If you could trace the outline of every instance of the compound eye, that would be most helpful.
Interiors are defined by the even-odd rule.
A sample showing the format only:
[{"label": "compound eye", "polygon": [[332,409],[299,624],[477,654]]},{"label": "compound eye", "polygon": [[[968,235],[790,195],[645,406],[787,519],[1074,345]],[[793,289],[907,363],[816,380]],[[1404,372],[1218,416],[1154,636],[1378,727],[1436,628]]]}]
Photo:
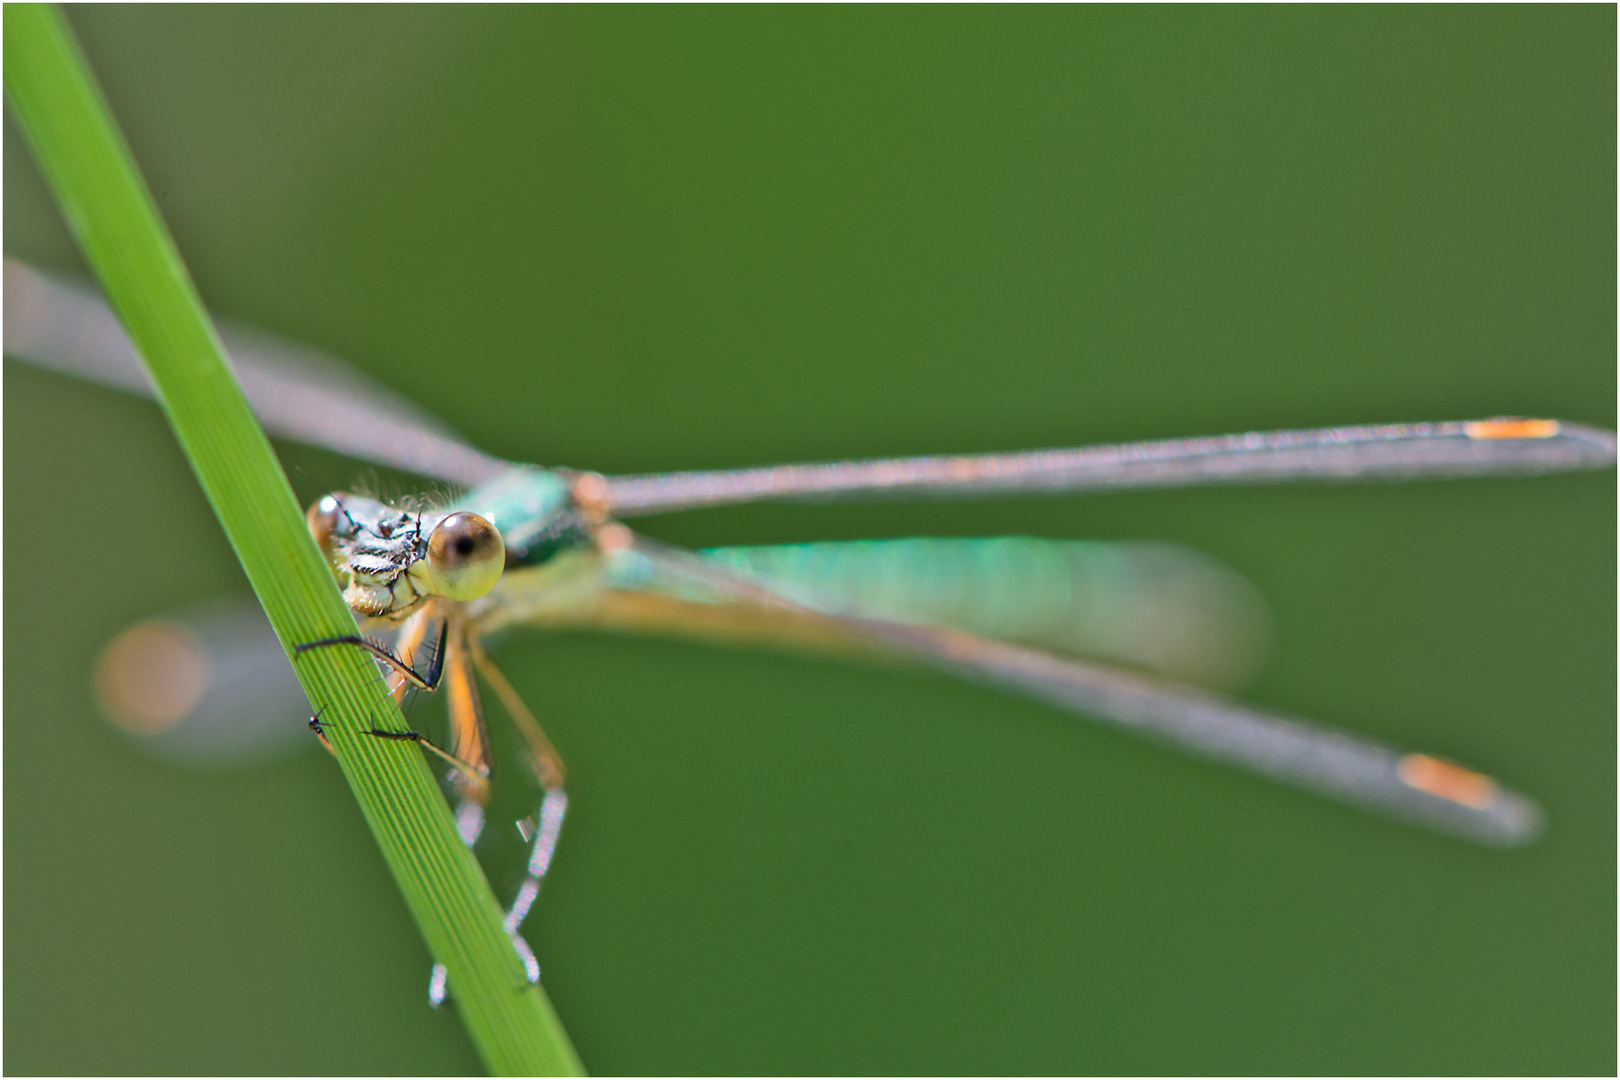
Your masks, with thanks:
[{"label": "compound eye", "polygon": [[427,560],[429,574],[436,593],[450,599],[460,601],[473,600],[489,592],[501,575],[505,559],[504,545],[498,530],[485,518],[469,512],[458,512],[448,516],[433,529],[429,539]]},{"label": "compound eye", "polygon": [[338,525],[343,512],[340,504],[334,496],[328,495],[311,505],[306,515],[307,524],[314,539],[327,557],[331,558],[333,553],[332,536]]}]

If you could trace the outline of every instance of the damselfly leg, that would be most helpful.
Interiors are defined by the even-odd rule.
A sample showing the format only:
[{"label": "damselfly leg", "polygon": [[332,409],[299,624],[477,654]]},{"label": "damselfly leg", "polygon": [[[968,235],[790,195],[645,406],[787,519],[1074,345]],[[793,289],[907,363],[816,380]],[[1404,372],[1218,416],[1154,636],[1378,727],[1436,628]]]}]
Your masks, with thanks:
[{"label": "damselfly leg", "polygon": [[[353,645],[365,650],[404,680],[396,694],[406,685],[431,692],[436,689],[443,674],[446,640],[449,630],[449,620],[444,621],[438,644],[431,655],[428,671],[424,674],[417,674],[409,658],[416,649],[402,641],[399,651],[403,657],[384,645],[358,635],[350,635],[304,643],[295,647],[295,652],[300,654],[312,649],[340,645]],[[420,645],[420,634],[413,644]],[[423,622],[421,629],[425,630],[427,624]]]},{"label": "damselfly leg", "polygon": [[[447,692],[450,739],[445,748],[415,730],[391,731],[373,725],[363,733],[381,739],[416,743],[451,766],[450,780],[458,795],[454,815],[458,836],[470,848],[482,836],[490,791],[491,755],[475,673],[479,672],[496,691],[528,746],[530,765],[544,795],[536,814],[517,825],[521,836],[531,842],[524,877],[502,921],[530,983],[540,979],[538,958],[518,931],[539,894],[541,884],[553,858],[567,808],[564,767],[561,758],[520,696],[472,637],[465,619],[455,607],[441,615],[432,603],[410,617],[401,631],[396,650],[354,635],[300,645],[296,652],[339,645],[359,646],[401,678],[392,691],[399,700],[412,689],[433,691],[443,686]],[[426,675],[419,674],[410,662],[436,621],[441,625]],[[442,963],[435,963],[430,977],[429,1000],[437,1008],[448,995],[448,971]],[[310,725],[327,741],[317,718]]]}]

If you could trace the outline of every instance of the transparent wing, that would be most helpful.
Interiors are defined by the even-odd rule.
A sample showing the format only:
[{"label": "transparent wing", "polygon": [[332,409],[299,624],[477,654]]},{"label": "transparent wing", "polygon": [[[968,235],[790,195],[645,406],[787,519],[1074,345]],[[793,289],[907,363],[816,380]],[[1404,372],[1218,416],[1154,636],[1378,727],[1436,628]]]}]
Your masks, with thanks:
[{"label": "transparent wing", "polygon": [[986,539],[922,538],[719,548],[701,552],[704,558],[803,606],[827,614],[950,627],[1001,640],[1025,643],[1067,654],[1130,664],[1179,680],[1225,688],[1240,685],[1257,666],[1269,639],[1265,601],[1242,576],[1205,555],[1176,545],[1151,542],[1112,542],[999,537]]},{"label": "transparent wing", "polygon": [[[751,611],[755,622],[821,623],[823,636],[861,643],[878,652],[930,666],[965,679],[1023,694],[1259,775],[1435,830],[1494,845],[1516,845],[1535,839],[1542,817],[1535,802],[1474,771],[1433,756],[1401,750],[1378,741],[1170,683],[1161,682],[952,629],[810,612],[699,556],[638,538],[616,557],[628,562],[614,578],[626,592],[664,595],[672,602]],[[592,617],[596,626],[682,634],[682,617],[633,602],[616,611],[607,604]],[[694,619],[691,630],[698,636],[712,636],[704,625]]]},{"label": "transparent wing", "polygon": [[[610,477],[604,480],[604,507],[622,517],[707,506],[764,500],[963,496],[1260,482],[1386,480],[1552,472],[1609,467],[1615,460],[1615,433],[1569,422],[1499,418],[1493,420],[1295,430],[984,455],[933,456]],[[245,393],[266,428],[280,436],[454,483],[474,485],[499,473],[506,463],[479,451],[427,412],[324,352],[222,321],[221,334]],[[116,317],[95,291],[58,281],[9,258],[5,262],[5,351],[19,360],[149,396],[153,394]]]},{"label": "transparent wing", "polygon": [[303,722],[310,708],[286,655],[257,600],[249,595],[174,612],[136,624],[115,637],[101,652],[94,669],[93,686],[102,714],[148,753],[174,763],[203,768],[232,768],[309,750],[319,745]]},{"label": "transparent wing", "polygon": [[606,477],[607,500],[615,516],[625,517],[700,507],[778,499],[908,498],[1078,492],[1193,485],[1424,479],[1601,469],[1615,463],[1615,433],[1559,420],[1499,419],[1291,430],[982,455],[917,457]]},{"label": "transparent wing", "polygon": [[[459,484],[474,485],[500,472],[505,463],[471,447],[442,421],[328,354],[249,328],[220,321],[220,334],[246,397],[267,430],[276,435],[376,463]],[[95,290],[51,278],[9,257],[4,262],[5,353],[18,360],[154,398],[144,366],[138,360],[117,317]]]}]

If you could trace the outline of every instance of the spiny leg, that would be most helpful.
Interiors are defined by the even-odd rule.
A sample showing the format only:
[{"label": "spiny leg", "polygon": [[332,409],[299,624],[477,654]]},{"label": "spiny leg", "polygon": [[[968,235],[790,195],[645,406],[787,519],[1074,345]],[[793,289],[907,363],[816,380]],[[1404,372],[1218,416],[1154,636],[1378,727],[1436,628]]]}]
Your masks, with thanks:
[{"label": "spiny leg", "polygon": [[[470,641],[465,622],[458,618],[445,640],[444,678],[450,726],[449,757],[459,764],[455,784],[461,797],[456,809],[457,826],[463,840],[470,846],[476,841],[484,823],[483,807],[488,798],[491,763],[488,738],[474,672],[474,661],[479,654]],[[509,936],[530,981],[538,981],[539,966],[531,947],[510,928]],[[430,981],[429,1002],[435,1007],[442,1003],[447,993],[447,973],[442,964],[435,964]]]},{"label": "spiny leg", "polygon": [[[455,771],[453,781],[462,795],[455,807],[454,818],[458,836],[468,848],[472,848],[480,837],[485,823],[483,804],[470,792],[487,792],[488,778],[473,764],[440,747],[424,735],[413,730],[394,732],[372,726],[365,733],[379,738],[414,742],[446,761]],[[429,998],[432,1008],[438,1008],[447,997],[447,969],[443,963],[435,962],[430,975]],[[514,945],[527,972],[536,964],[527,944],[515,940]]]},{"label": "spiny leg", "polygon": [[349,645],[362,648],[398,674],[410,685],[430,692],[437,689],[444,672],[447,640],[450,630],[450,620],[446,619],[442,627],[438,647],[431,658],[428,672],[424,675],[418,674],[406,660],[402,659],[384,645],[357,635],[349,635],[301,644],[295,647],[295,653],[300,654],[312,649],[340,645]]},{"label": "spiny leg", "polygon": [[[380,729],[374,725],[361,733],[384,739],[414,742],[443,759],[463,777],[479,782],[484,780],[473,765],[456,757],[419,732],[408,730],[399,732]],[[458,835],[467,846],[473,846],[481,834],[484,822],[483,807],[475,801],[464,798],[458,801],[455,818]],[[309,726],[329,752],[336,754],[326,734],[318,713],[309,720]]]},{"label": "spiny leg", "polygon": [[[348,636],[308,643],[297,647],[297,652],[340,644],[359,645],[403,677],[390,691],[402,703],[408,688],[418,688],[433,692],[440,684],[445,668],[450,630],[450,618],[443,618],[437,645],[432,651],[427,675],[418,675],[411,665],[437,615],[431,605],[414,614],[402,628],[396,651],[357,636]],[[487,786],[487,760],[472,761],[444,749],[415,731],[395,732],[380,730],[374,726],[365,733],[378,737],[413,741],[439,756],[455,769],[460,779],[459,788]],[[463,798],[458,804],[455,816],[458,834],[469,847],[475,843],[483,828],[482,803]],[[310,726],[328,750],[333,750],[317,715],[310,720]]]},{"label": "spiny leg", "polygon": [[479,672],[494,690],[527,744],[530,754],[530,764],[541,787],[547,790],[564,788],[566,784],[566,769],[560,754],[546,735],[538,722],[523,700],[476,640],[469,638],[468,644],[471,657]]},{"label": "spiny leg", "polygon": [[[443,683],[447,689],[450,735],[448,750],[415,730],[391,731],[373,726],[364,733],[380,738],[414,742],[443,759],[455,772],[452,779],[460,794],[455,813],[458,834],[470,848],[480,837],[484,823],[483,805],[488,799],[490,763],[489,744],[473,672],[474,664],[496,690],[528,744],[531,768],[545,793],[535,820],[532,846],[524,880],[502,922],[531,982],[539,982],[540,970],[536,956],[517,930],[531,909],[554,854],[567,809],[563,761],[513,687],[468,634],[464,622],[453,618],[444,621],[439,648],[426,677],[420,676],[406,662],[378,644],[351,637],[311,643],[299,650],[337,644],[357,644],[397,671],[405,680],[396,689],[396,697],[409,685],[431,690]],[[409,655],[426,636],[429,612],[421,612],[402,631],[400,651]],[[436,962],[430,978],[429,999],[436,1009],[448,995],[447,968]]]},{"label": "spiny leg", "polygon": [[[459,795],[454,815],[459,838],[470,848],[477,842],[484,826],[484,805],[488,798],[490,766],[489,747],[467,647],[465,623],[452,612],[444,614],[439,639],[426,675],[419,675],[407,661],[380,644],[352,635],[299,645],[297,652],[337,645],[358,645],[400,675],[403,680],[391,689],[397,699],[410,687],[431,691],[446,683],[451,734],[448,750],[415,730],[391,731],[373,725],[363,733],[383,739],[413,742],[444,760],[453,770],[451,779]],[[413,615],[401,632],[400,650],[407,658],[420,647],[438,613],[430,607]],[[443,964],[435,964],[429,986],[430,1003],[437,1008],[447,993],[447,972]],[[532,979],[537,966],[527,944],[514,937],[514,946]],[[325,739],[317,718],[311,725]]]},{"label": "spiny leg", "polygon": [[449,727],[448,750],[453,757],[472,766],[471,770],[462,770],[454,781],[461,797],[482,806],[488,803],[492,758],[479,694],[477,688],[465,621],[457,617],[444,638],[443,669]]},{"label": "spiny leg", "polygon": [[[544,792],[534,828],[533,842],[524,880],[506,915],[504,924],[524,960],[531,982],[539,981],[539,966],[527,944],[518,931],[537,897],[554,855],[567,810],[566,771],[561,758],[520,696],[475,640],[469,640],[471,656],[479,671],[495,691],[528,744],[531,767]],[[520,832],[528,840],[529,834],[520,823]]]},{"label": "spiny leg", "polygon": [[[397,666],[401,658],[408,668],[425,638],[433,617],[431,605],[410,618],[402,628],[395,652],[389,654],[390,667]],[[300,653],[309,648],[338,644],[354,644],[358,641],[362,647],[376,655],[378,649],[389,652],[378,644],[350,637],[310,643],[295,650]],[[308,720],[308,725],[328,751],[335,756],[335,750],[327,736],[321,718],[324,706]],[[440,678],[448,620],[440,634],[438,653],[430,662],[429,674],[436,682]],[[406,691],[413,686],[412,680],[402,679],[389,691],[402,705]],[[374,728],[368,733],[391,738],[410,738],[410,735],[379,731]],[[423,740],[428,748],[442,756],[447,756],[440,748],[428,741]],[[458,769],[464,767],[464,763],[450,759]]]},{"label": "spiny leg", "polygon": [[440,747],[425,735],[414,730],[394,731],[379,728],[374,725],[362,733],[383,739],[413,742],[436,755],[450,765],[456,772],[456,781],[481,783],[487,779],[474,764],[457,757],[451,752]]},{"label": "spiny leg", "polygon": [[[459,769],[453,780],[459,797],[454,811],[458,835],[470,849],[481,835],[485,821],[484,806],[488,801],[491,764],[488,738],[469,654],[465,622],[458,620],[442,634],[438,661],[444,676],[449,724],[449,751],[443,755]],[[447,995],[447,970],[442,963],[435,963],[430,977],[429,1000],[434,1009],[440,1006]],[[525,944],[513,944],[527,971],[531,968],[532,954]]]},{"label": "spiny leg", "polygon": [[[433,621],[437,617],[434,605],[429,605],[412,616],[401,629],[395,650],[396,655],[413,665],[418,652],[426,641]],[[474,846],[484,827],[483,805],[464,797],[457,801],[454,817],[458,835],[468,847]],[[461,781],[457,783],[458,791],[464,791],[466,784],[483,785],[487,778],[487,766],[481,773],[479,767],[427,741],[426,746],[452,765]],[[429,662],[429,673],[436,685],[442,676],[448,652],[450,621],[446,617],[441,628],[437,646],[432,651]],[[390,688],[394,698],[403,706],[407,692],[415,687],[410,679],[402,678]]]},{"label": "spiny leg", "polygon": [[[534,842],[527,868],[527,875],[505,917],[505,925],[509,933],[516,934],[538,895],[544,877],[551,863],[566,813],[568,801],[567,792],[560,788],[545,791],[537,817],[537,825],[533,830]],[[526,840],[530,835],[529,829],[525,827],[519,830]]]},{"label": "spiny leg", "polygon": [[[447,648],[448,618],[440,630],[436,649],[429,637],[435,622],[440,619],[436,604],[428,604],[409,618],[400,629],[393,652],[414,669],[424,649],[429,651],[429,673],[442,672]],[[403,705],[407,694],[417,688],[409,678],[399,677],[389,688],[395,699]]]}]

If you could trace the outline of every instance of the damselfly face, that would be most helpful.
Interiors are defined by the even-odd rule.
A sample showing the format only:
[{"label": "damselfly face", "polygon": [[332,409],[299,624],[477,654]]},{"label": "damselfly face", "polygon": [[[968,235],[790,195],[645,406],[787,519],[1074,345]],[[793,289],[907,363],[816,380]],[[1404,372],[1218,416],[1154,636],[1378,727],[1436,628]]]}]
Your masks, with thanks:
[{"label": "damselfly face", "polygon": [[343,597],[355,614],[376,619],[401,620],[433,597],[465,602],[486,595],[499,579],[505,563],[505,548],[499,531],[484,517],[467,511],[409,512],[359,495],[327,495],[310,507],[307,518],[312,535],[327,554],[343,587]]}]

